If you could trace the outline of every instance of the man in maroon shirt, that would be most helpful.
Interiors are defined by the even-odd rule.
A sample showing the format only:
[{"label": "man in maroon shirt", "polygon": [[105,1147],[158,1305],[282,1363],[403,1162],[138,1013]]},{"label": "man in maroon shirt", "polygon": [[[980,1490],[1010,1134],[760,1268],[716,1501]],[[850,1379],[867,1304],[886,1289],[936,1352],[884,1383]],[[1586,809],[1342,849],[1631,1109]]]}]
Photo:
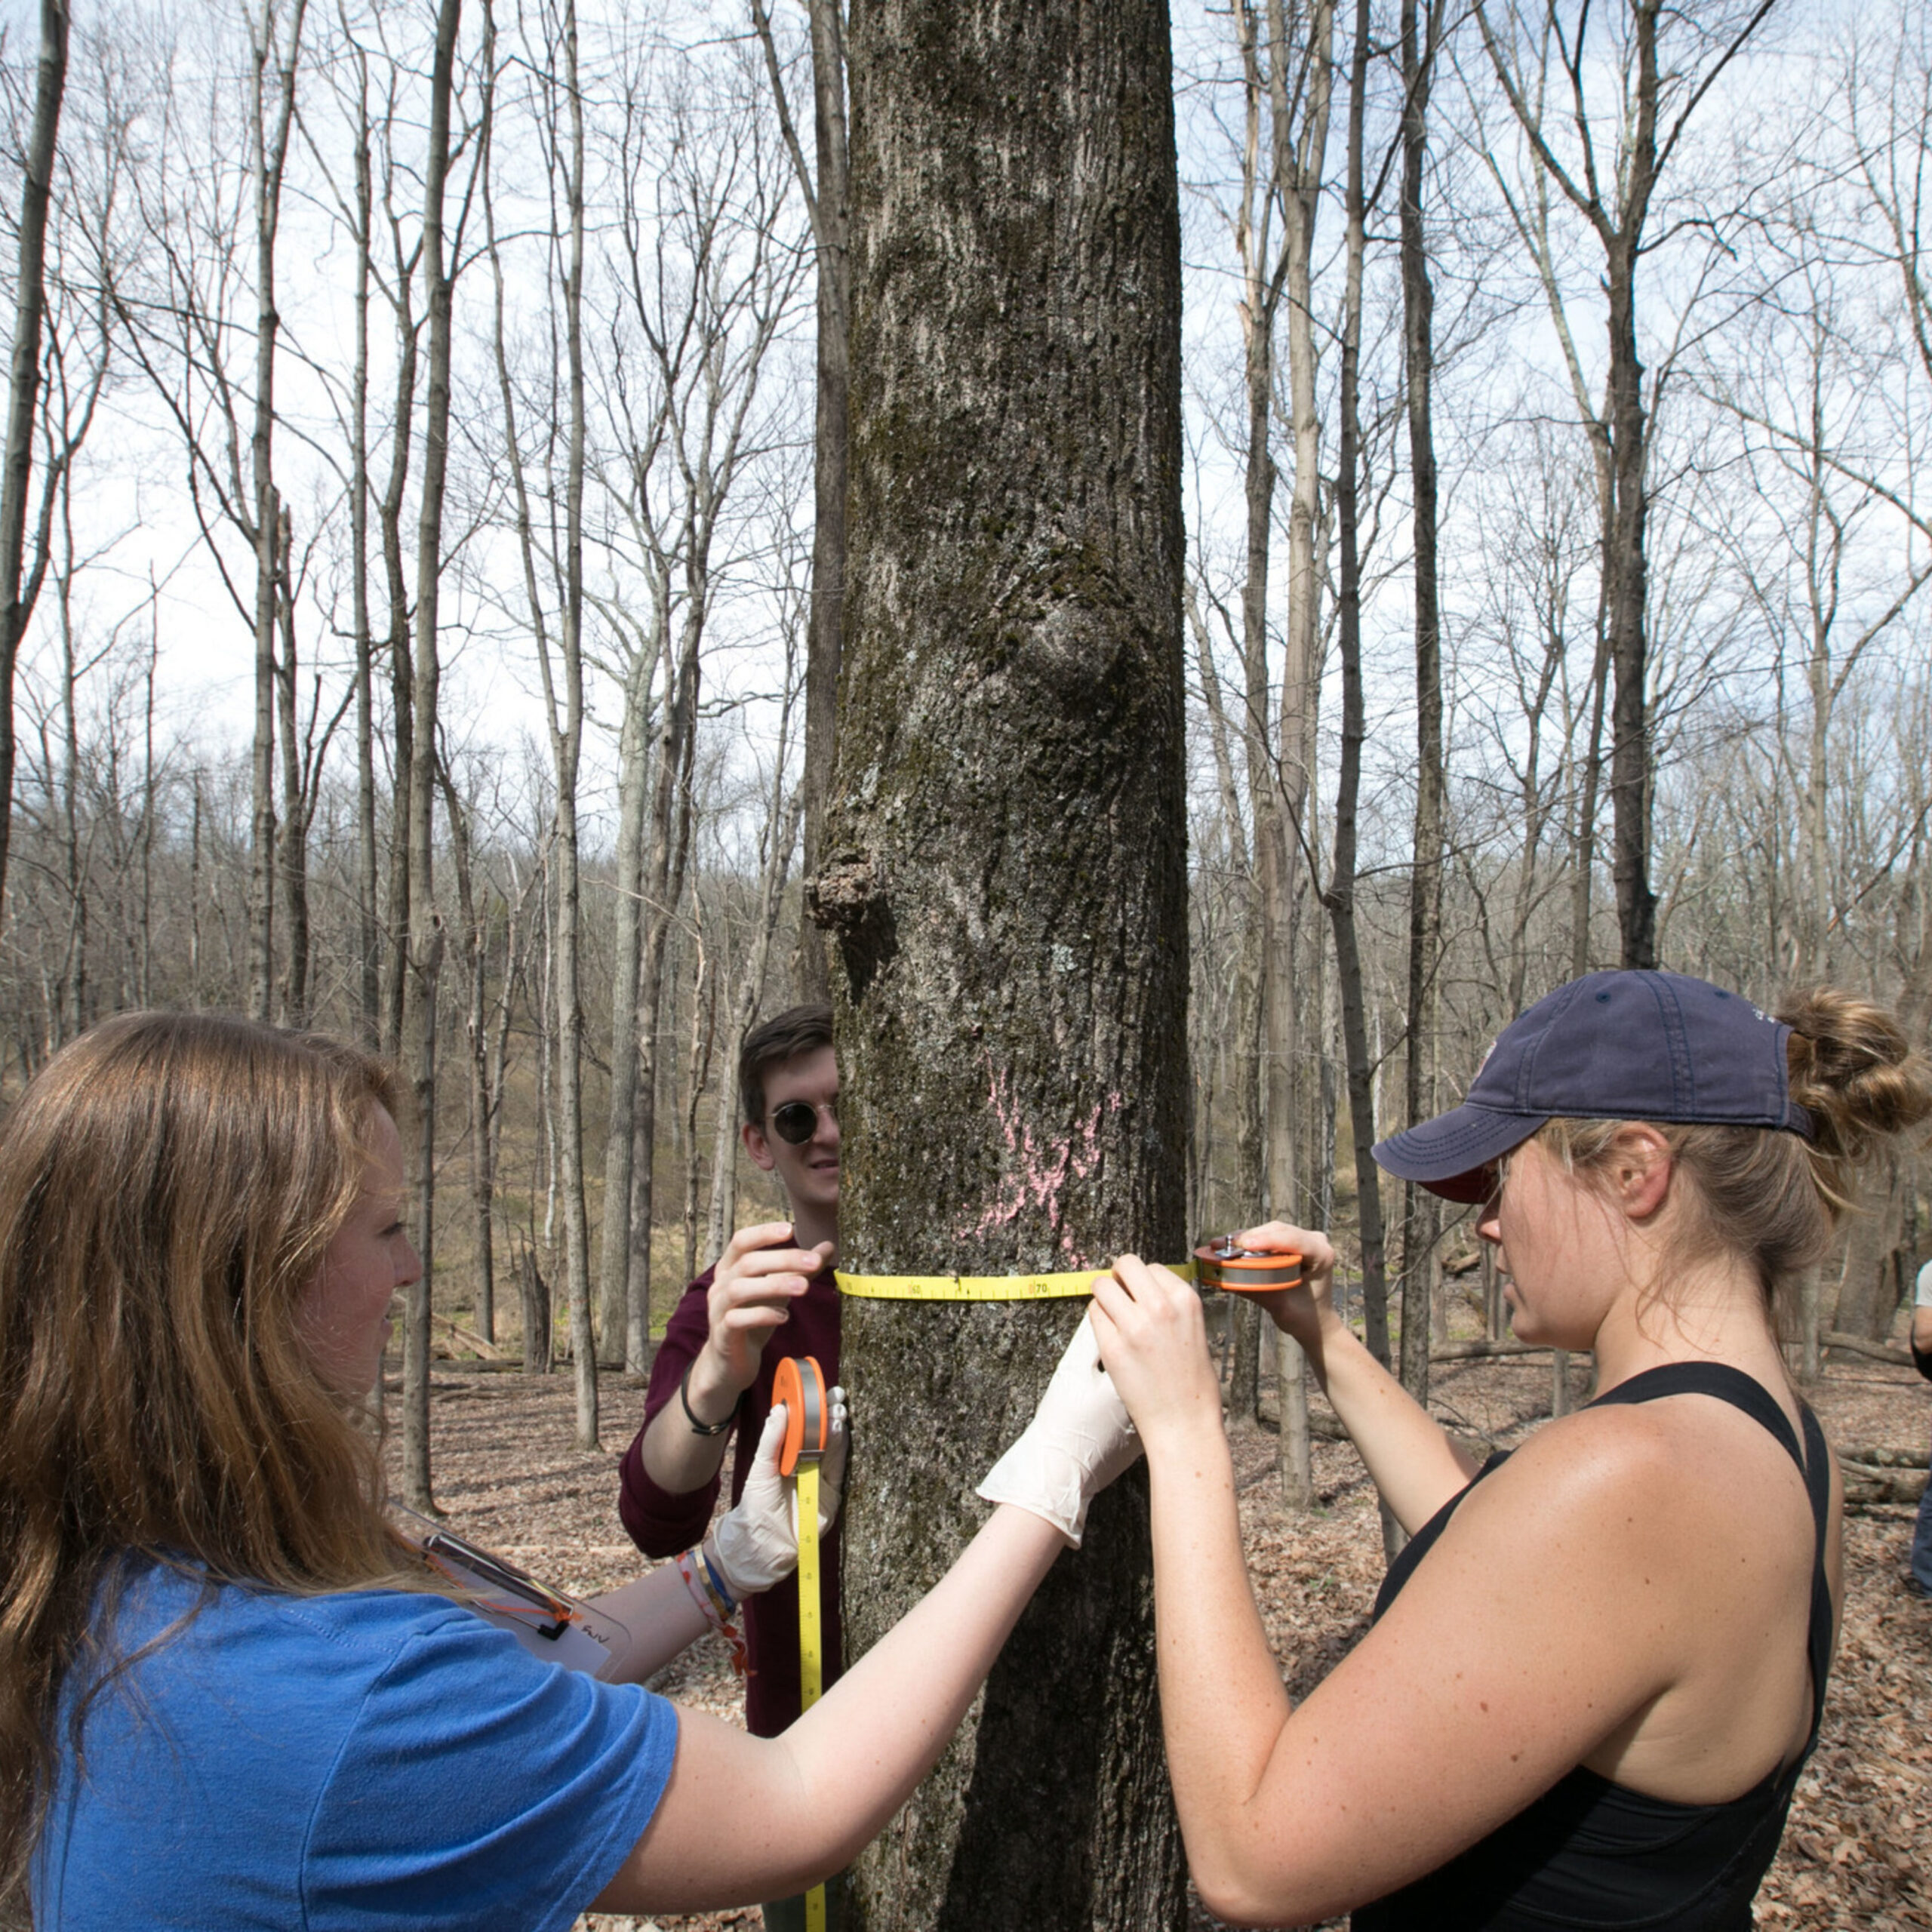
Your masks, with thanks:
[{"label": "man in maroon shirt", "polygon": [[[832,1269],[838,1234],[839,1130],[835,1106],[838,1081],[828,1005],[795,1006],[751,1032],[743,1043],[738,1066],[743,1146],[755,1164],[777,1175],[789,1203],[792,1220],[740,1229],[714,1267],[692,1281],[672,1313],[652,1368],[641,1429],[620,1462],[620,1515],[633,1540],[648,1555],[670,1557],[700,1540],[714,1511],[727,1443],[735,1439],[731,1500],[738,1501],[770,1407],[777,1364],[789,1355],[815,1356],[829,1386],[839,1378],[840,1307]],[[749,1669],[746,1712],[750,1730],[766,1737],[781,1732],[801,1712],[798,1596],[795,1578],[787,1578],[742,1606]],[[841,1672],[839,1537],[835,1531],[823,1547],[824,1680],[828,1687]],[[767,1909],[768,1925],[786,1924],[791,1900]]]}]

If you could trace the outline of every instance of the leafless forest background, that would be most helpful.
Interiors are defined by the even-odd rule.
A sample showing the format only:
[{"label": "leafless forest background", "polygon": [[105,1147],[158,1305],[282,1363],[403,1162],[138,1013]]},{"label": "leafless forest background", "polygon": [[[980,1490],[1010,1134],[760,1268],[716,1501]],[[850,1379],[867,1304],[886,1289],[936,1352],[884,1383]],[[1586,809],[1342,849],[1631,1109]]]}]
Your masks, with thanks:
[{"label": "leafless forest background", "polygon": [[[343,1031],[398,1056],[415,1091],[417,1214],[434,1287],[408,1324],[408,1422],[436,1352],[576,1363],[579,1440],[599,1437],[595,1360],[639,1370],[677,1289],[762,1192],[737,1163],[730,1068],[746,1028],[823,980],[804,898],[818,789],[830,782],[824,651],[826,355],[844,220],[836,5],[456,0],[8,1],[0,76],[21,193],[6,195],[10,261],[44,223],[44,313],[17,309],[0,586],[10,713],[0,1040],[10,1084],[100,1014],[134,1004],[215,1006]],[[1932,1020],[1927,880],[1932,787],[1932,510],[1918,486],[1932,430],[1932,292],[1920,239],[1932,122],[1932,23],[1908,2],[1699,7],[1186,3],[1174,22],[1186,229],[1194,1127],[1189,1219],[1204,1235],[1272,1211],[1338,1226],[1369,1331],[1426,1389],[1430,1363],[1509,1346],[1467,1236],[1396,1189],[1364,1189],[1360,1146],[1452,1097],[1504,1019],[1574,972],[1621,961],[1706,974],[1760,1001],[1820,979],[1877,993],[1923,1038]],[[1793,1362],[1815,1375],[1823,1347],[1883,1352],[1924,1238],[1919,1157],[1903,1152],[1807,1294]],[[1284,1397],[1284,1487],[1309,1494],[1307,1423]],[[1251,1332],[1232,1337],[1235,1401],[1259,1400]],[[36,137],[57,44],[58,136]],[[426,1423],[404,1469],[428,1493]]]}]

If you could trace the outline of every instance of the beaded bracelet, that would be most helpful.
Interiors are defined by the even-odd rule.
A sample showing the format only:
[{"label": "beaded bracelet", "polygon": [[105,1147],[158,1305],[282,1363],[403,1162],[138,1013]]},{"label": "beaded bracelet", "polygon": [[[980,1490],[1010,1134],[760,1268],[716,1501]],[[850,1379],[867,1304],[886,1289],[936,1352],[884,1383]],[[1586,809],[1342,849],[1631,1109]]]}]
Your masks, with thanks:
[{"label": "beaded bracelet", "polygon": [[734,1671],[741,1679],[751,1675],[745,1639],[735,1620],[736,1607],[721,1585],[714,1583],[715,1573],[700,1545],[680,1554],[674,1560],[687,1589],[709,1624],[725,1639],[731,1652]]}]

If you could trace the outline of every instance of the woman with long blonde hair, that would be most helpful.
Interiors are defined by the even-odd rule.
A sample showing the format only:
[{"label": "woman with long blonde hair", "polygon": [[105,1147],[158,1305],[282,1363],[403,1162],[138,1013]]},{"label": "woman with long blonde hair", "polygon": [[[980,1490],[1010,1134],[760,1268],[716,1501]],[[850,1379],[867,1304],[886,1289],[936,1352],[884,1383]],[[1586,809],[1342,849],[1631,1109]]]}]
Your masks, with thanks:
[{"label": "woman with long blonde hair", "polygon": [[109,1020],[54,1056],[0,1126],[0,1897],[26,1875],[38,1927],[304,1925],[568,1927],[582,1910],[679,1911],[783,1895],[836,1871],[879,1829],[938,1754],[1039,1578],[1080,1532],[1087,1500],[1138,1451],[1084,1325],[1032,1424],[999,1465],[1001,1505],[935,1591],[783,1737],[762,1740],[652,1696],[641,1681],[703,1630],[734,1594],[771,1583],[770,1546],[789,1542],[789,1518],[749,1526],[600,1600],[632,1635],[608,1682],[543,1660],[448,1595],[385,1515],[378,1449],[362,1410],[379,1368],[392,1294],[420,1276],[406,1232],[394,1084],[383,1064],[342,1043],[220,1016],[144,1014]]},{"label": "woman with long blonde hair", "polygon": [[1495,1251],[1517,1337],[1542,1346],[1595,1352],[1598,1398],[1479,1468],[1370,1355],[1333,1306],[1334,1247],[1321,1234],[1272,1223],[1236,1238],[1249,1248],[1302,1255],[1304,1282],[1269,1297],[1269,1312],[1309,1359],[1408,1542],[1383,1586],[1372,1629],[1302,1705],[1290,1707],[1246,1582],[1228,1449],[1197,1296],[1166,1272],[1125,1257],[1095,1292],[1100,1350],[1140,1430],[1149,1459],[1163,1724],[1191,1870],[1206,1903],[1235,1924],[1297,1924],[1353,1908],[1357,1932],[1550,1932],[1555,1927],[1742,1932],[1822,1715],[1839,1587],[1840,1485],[1822,1435],[1786,1377],[1777,1316],[1797,1274],[1823,1256],[1860,1161],[1880,1139],[1932,1112],[1927,1070],[1890,1017],[1845,994],[1815,992],[1768,1017],[1718,986],[1668,972],[1592,974],[1551,993],[1504,1030],[1458,1108],[1377,1147],[1384,1168],[1479,1210],[1476,1231]]}]

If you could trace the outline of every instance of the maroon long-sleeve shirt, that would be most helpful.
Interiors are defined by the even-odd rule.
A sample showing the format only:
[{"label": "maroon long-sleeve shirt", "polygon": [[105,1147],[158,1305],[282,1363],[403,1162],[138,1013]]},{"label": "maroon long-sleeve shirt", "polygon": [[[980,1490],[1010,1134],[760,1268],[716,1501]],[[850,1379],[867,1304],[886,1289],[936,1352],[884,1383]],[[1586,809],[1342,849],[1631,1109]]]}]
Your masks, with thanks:
[{"label": "maroon long-sleeve shirt", "polygon": [[[672,1556],[700,1540],[710,1521],[720,1489],[723,1470],[698,1490],[679,1494],[665,1491],[645,1470],[642,1454],[643,1434],[661,1409],[678,1401],[679,1383],[709,1337],[708,1294],[713,1274],[709,1269],[691,1284],[673,1312],[654,1364],[646,1395],[644,1425],[621,1460],[619,1510],[624,1526],[641,1551],[655,1558]],[[764,1345],[758,1380],[741,1399],[737,1417],[731,1494],[734,1506],[740,1497],[771,1401],[777,1365],[787,1356],[811,1355],[818,1361],[829,1387],[839,1374],[840,1305],[834,1275],[829,1269],[817,1275]],[[746,1703],[748,1727],[755,1736],[774,1736],[798,1718],[801,1698],[798,1592],[795,1577],[788,1577],[742,1607],[749,1667]],[[839,1531],[836,1527],[822,1547],[825,1684],[829,1687],[841,1671]]]}]

